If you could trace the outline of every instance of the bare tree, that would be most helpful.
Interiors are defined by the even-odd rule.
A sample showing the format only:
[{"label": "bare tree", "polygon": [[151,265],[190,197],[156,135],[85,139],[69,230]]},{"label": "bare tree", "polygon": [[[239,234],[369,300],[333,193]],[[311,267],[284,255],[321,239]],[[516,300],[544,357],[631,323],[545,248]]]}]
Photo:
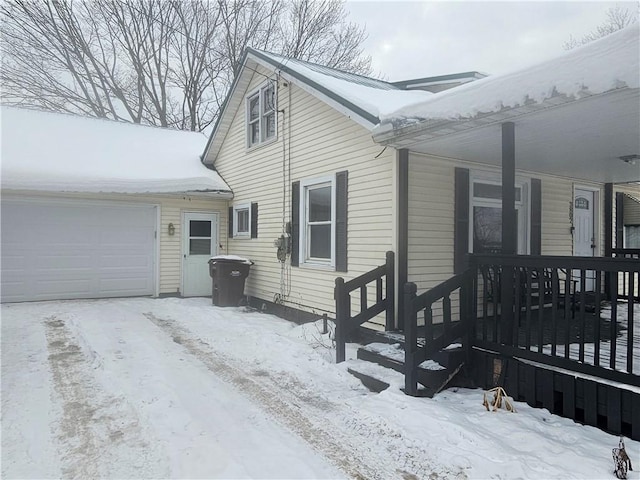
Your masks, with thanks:
[{"label": "bare tree", "polygon": [[296,0],[292,2],[252,0],[188,0],[97,0],[78,2],[71,0],[53,0],[38,2],[30,0],[9,0],[0,4],[2,63],[0,78],[2,101],[6,103],[191,130],[203,130],[215,120],[225,94],[239,70],[243,51],[248,46],[322,63],[333,67],[360,73],[370,73],[370,58],[363,55],[361,44],[365,38],[364,30],[346,21],[343,1]]},{"label": "bare tree", "polygon": [[330,67],[362,74],[371,74],[371,58],[363,54],[362,44],[366,38],[365,29],[354,24],[345,22],[345,12],[343,3],[330,0],[293,0],[288,11],[288,20],[284,29],[282,52],[287,56],[323,64]]},{"label": "bare tree", "polygon": [[579,40],[572,36],[562,45],[567,51],[608,35],[624,28],[629,25],[638,21],[638,15],[637,6],[635,12],[617,5],[608,9],[606,13],[606,20],[594,30],[585,35]]}]

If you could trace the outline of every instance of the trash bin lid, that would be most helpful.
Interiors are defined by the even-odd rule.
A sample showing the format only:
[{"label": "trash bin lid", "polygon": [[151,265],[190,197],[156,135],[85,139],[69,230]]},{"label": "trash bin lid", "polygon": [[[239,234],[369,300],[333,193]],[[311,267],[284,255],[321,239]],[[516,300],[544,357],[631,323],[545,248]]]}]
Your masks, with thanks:
[{"label": "trash bin lid", "polygon": [[208,263],[238,263],[242,264],[253,265],[252,261],[246,258],[240,256],[234,255],[219,255],[211,257]]}]

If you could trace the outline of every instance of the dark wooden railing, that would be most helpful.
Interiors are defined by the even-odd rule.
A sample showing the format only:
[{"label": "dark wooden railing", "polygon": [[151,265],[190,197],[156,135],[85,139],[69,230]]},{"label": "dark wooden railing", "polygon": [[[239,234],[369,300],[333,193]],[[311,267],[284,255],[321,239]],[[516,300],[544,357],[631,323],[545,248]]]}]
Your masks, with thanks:
[{"label": "dark wooden railing", "polygon": [[[632,297],[636,303],[640,302],[640,277],[636,272],[634,280],[635,291],[629,289],[629,275],[633,275],[628,272],[622,272],[618,285],[618,294],[620,298],[627,298]],[[640,261],[640,249],[635,249],[615,248],[611,250],[613,258],[617,258],[634,259]]]},{"label": "dark wooden railing", "polygon": [[[473,304],[475,322],[472,342],[474,346],[504,354],[640,387],[640,359],[634,349],[640,349],[640,340],[635,333],[634,314],[640,307],[632,295],[623,303],[618,292],[636,292],[640,263],[626,258],[489,255],[471,255],[471,263],[477,282],[478,301]],[[604,291],[604,283],[610,284],[609,314],[602,311],[602,303],[606,298]]]},{"label": "dark wooden railing", "polygon": [[[471,331],[473,304],[473,292],[474,278],[472,270],[468,270],[464,273],[457,275],[418,296],[416,283],[406,283],[404,292],[405,312],[404,324],[405,344],[405,393],[412,395],[417,395],[418,389],[418,368],[421,363],[430,358],[433,354],[446,347],[459,338],[466,337],[464,344],[470,347],[471,343],[468,336]],[[434,325],[434,307],[435,303],[440,307],[437,312],[442,314],[438,325]],[[419,322],[418,314],[422,317]]]},{"label": "dark wooden railing", "polygon": [[[334,297],[336,304],[336,328],[335,332],[336,352],[336,363],[345,361],[345,344],[350,333],[357,329],[363,323],[372,319],[383,312],[386,312],[385,327],[387,331],[394,329],[395,290],[394,281],[395,276],[394,253],[390,251],[386,253],[386,263],[352,280],[346,281],[341,277],[336,278],[335,282]],[[360,304],[356,314],[352,316],[351,293],[359,289],[360,297]],[[368,305],[368,284],[375,282],[376,294],[376,302],[372,305]]]}]

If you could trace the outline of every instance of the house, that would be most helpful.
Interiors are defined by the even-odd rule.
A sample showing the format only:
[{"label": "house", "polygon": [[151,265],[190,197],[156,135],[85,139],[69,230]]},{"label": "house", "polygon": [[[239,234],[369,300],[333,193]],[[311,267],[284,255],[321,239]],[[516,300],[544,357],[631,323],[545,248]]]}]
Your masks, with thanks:
[{"label": "house", "polygon": [[435,94],[414,88],[444,81],[439,77],[393,84],[249,49],[206,148],[203,161],[221,174],[235,193],[229,212],[228,251],[249,257],[255,262],[245,291],[259,307],[283,306],[294,312],[335,315],[334,288],[336,277],[354,278],[382,263],[388,249],[397,253],[397,286],[412,281],[423,291],[443,281],[461,269],[467,253],[501,250],[501,125],[508,122],[515,126],[517,161],[513,166],[515,209],[514,253],[526,254],[611,256],[613,226],[605,225],[614,213],[615,201],[605,209],[614,192],[639,197],[640,167],[626,156],[638,155],[638,36],[636,27],[530,68],[509,74],[484,78],[475,72],[461,74],[458,85]]},{"label": "house", "polygon": [[[220,173],[235,193],[229,208],[227,251],[251,258],[255,262],[245,290],[254,306],[295,318],[316,318],[323,313],[336,319],[337,361],[348,333],[365,322],[372,336],[401,344],[405,353],[379,361],[405,372],[405,392],[414,395],[433,378],[420,364],[436,355],[459,355],[441,349],[462,339],[462,352],[429,392],[442,388],[465,364],[479,386],[505,385],[515,398],[614,432],[640,439],[640,326],[634,327],[640,279],[640,250],[629,248],[640,189],[640,37],[637,25],[531,67],[494,77],[468,74],[451,89],[427,89],[439,80],[422,79],[393,84],[249,49],[205,150],[202,161]],[[381,352],[364,348],[361,358],[382,358]],[[602,311],[603,299],[611,299],[610,310]],[[618,311],[618,298],[629,300]]]},{"label": "house", "polygon": [[227,202],[232,196],[231,190],[218,174],[202,165],[199,157],[207,141],[203,134],[2,106],[1,233],[1,293],[3,302],[147,295],[211,295],[211,283],[207,262],[213,253],[226,253],[218,247],[226,232]]}]

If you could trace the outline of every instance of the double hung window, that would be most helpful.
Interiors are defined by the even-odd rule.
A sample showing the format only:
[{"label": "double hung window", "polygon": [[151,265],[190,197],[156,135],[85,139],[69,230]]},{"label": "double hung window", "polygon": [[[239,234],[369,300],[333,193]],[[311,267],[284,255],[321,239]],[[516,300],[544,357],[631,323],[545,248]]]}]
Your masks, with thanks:
[{"label": "double hung window", "polygon": [[[502,188],[499,182],[488,180],[474,179],[471,185],[472,224],[470,244],[473,253],[501,253],[502,249]],[[527,233],[526,184],[517,184],[515,191],[516,218],[518,233],[517,239],[518,243],[517,248],[518,253],[525,254],[528,246]]]},{"label": "double hung window", "polygon": [[248,147],[252,147],[276,138],[275,91],[274,83],[270,81],[256,91],[247,98],[247,143]]},{"label": "double hung window", "polygon": [[300,257],[304,263],[330,266],[334,266],[335,250],[335,181],[333,177],[312,180],[301,183],[301,228]]},{"label": "double hung window", "polygon": [[250,204],[242,204],[240,205],[234,205],[233,210],[233,216],[234,214],[233,223],[233,237],[248,237],[251,231],[250,218]]}]

